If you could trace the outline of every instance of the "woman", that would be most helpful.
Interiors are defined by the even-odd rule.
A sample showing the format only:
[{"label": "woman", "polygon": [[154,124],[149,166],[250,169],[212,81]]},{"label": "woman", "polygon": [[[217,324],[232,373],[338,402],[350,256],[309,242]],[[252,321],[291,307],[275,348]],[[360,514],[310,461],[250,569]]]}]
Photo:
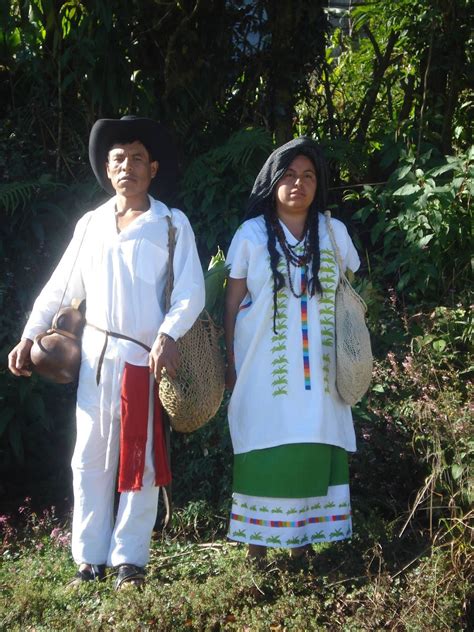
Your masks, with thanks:
[{"label": "woman", "polygon": [[[230,270],[226,301],[225,325],[228,366],[227,385],[233,392],[229,408],[229,421],[234,451],[233,500],[228,538],[249,544],[249,556],[264,557],[268,546],[290,548],[294,558],[311,549],[311,544],[344,539],[352,535],[347,452],[355,450],[355,438],[350,408],[340,399],[335,388],[334,327],[334,299],[339,273],[323,214],[326,207],[328,182],[327,167],[320,149],[314,141],[303,137],[289,142],[272,153],[257,176],[249,201],[247,219],[234,236],[227,258]],[[335,219],[331,221],[344,266],[354,272],[359,268],[359,258],[344,225]]]}]

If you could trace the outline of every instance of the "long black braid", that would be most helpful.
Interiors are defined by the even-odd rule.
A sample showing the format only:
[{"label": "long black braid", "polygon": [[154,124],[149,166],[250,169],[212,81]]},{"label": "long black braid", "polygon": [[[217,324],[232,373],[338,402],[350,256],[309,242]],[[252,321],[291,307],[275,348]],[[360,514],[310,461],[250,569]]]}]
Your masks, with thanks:
[{"label": "long black braid", "polygon": [[308,291],[310,296],[314,296],[316,292],[322,295],[323,289],[319,278],[320,260],[319,235],[319,214],[314,200],[310,207],[308,215],[310,220],[309,223],[308,237],[309,241],[309,251],[311,254],[311,276],[308,282]]},{"label": "long black braid", "polygon": [[264,217],[267,233],[267,247],[270,258],[270,263],[273,279],[273,329],[276,335],[277,333],[276,329],[277,307],[277,292],[285,286],[285,279],[283,274],[278,270],[278,266],[281,256],[276,247],[276,235],[272,225],[272,216],[275,212],[271,203],[267,205],[270,209],[264,211]]}]

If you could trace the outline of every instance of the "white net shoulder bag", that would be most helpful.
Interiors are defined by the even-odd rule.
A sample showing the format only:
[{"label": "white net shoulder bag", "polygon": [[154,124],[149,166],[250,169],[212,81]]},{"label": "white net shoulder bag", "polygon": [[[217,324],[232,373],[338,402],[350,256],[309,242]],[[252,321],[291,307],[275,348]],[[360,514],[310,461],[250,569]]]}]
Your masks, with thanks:
[{"label": "white net shoulder bag", "polygon": [[339,394],[346,403],[352,406],[358,402],[367,391],[371,381],[373,365],[370,337],[365,318],[367,307],[364,301],[352,287],[346,276],[331,224],[331,216],[330,211],[325,211],[327,228],[339,269],[339,281],[335,297],[335,327],[336,369],[336,387]]}]

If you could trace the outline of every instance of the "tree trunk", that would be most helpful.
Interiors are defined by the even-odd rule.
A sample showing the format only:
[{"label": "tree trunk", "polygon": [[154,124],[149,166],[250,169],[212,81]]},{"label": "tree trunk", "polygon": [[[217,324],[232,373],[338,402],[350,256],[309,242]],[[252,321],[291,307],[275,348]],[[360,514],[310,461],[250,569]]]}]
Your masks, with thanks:
[{"label": "tree trunk", "polygon": [[277,144],[283,144],[292,138],[296,113],[295,108],[299,95],[306,84],[309,69],[315,69],[324,52],[326,19],[323,11],[324,1],[318,0],[309,3],[304,0],[282,0],[277,3],[270,0],[266,0],[265,5],[271,37],[269,72],[268,76],[269,116],[270,127],[274,131]]}]

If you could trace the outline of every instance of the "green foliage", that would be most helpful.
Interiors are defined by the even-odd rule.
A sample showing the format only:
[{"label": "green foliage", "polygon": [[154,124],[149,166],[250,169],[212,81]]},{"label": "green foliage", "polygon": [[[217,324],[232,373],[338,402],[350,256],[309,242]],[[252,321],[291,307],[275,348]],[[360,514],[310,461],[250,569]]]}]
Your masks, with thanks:
[{"label": "green foliage", "polygon": [[[353,457],[355,524],[353,543],[319,550],[318,574],[290,572],[285,552],[273,554],[265,577],[245,566],[243,550],[231,545],[200,546],[203,539],[223,538],[230,499],[232,459],[224,406],[215,420],[193,435],[173,435],[175,517],[168,538],[153,550],[149,590],[125,599],[112,593],[111,582],[68,596],[61,587],[74,572],[65,546],[47,530],[64,529],[55,519],[36,518],[28,509],[3,528],[2,591],[5,607],[2,624],[9,629],[83,629],[85,619],[91,629],[245,629],[381,628],[460,629],[469,580],[468,530],[472,444],[468,413],[472,326],[468,293],[471,240],[472,152],[472,99],[469,93],[469,24],[467,0],[376,0],[355,5],[346,29],[331,32],[324,47],[325,19],[319,2],[244,3],[223,1],[164,3],[144,1],[52,2],[11,0],[0,5],[0,213],[0,256],[3,274],[0,283],[0,465],[4,495],[10,500],[26,487],[38,498],[48,492],[62,499],[70,476],[68,466],[73,440],[73,389],[54,388],[37,380],[14,379],[5,372],[6,354],[15,343],[34,298],[63,249],[76,218],[100,199],[87,162],[87,136],[96,118],[135,113],[160,119],[175,132],[185,173],[182,200],[196,232],[204,262],[219,244],[224,250],[243,218],[252,181],[274,144],[302,132],[321,139],[331,163],[335,192],[368,182],[389,182],[346,197],[345,210],[352,216],[365,265],[357,283],[369,305],[377,362],[373,389],[355,410],[360,451]],[[398,537],[408,516],[413,531],[426,535],[423,542]],[[24,519],[28,527],[15,531],[15,524]],[[433,544],[432,555],[419,553]]]},{"label": "green foliage", "polygon": [[[472,399],[472,316],[462,303],[454,307],[437,307],[429,312],[401,307],[393,293],[380,316],[378,326],[374,331],[373,343],[379,353],[370,394],[355,410],[358,430],[365,440],[355,458],[356,469],[370,463],[372,475],[359,483],[372,502],[390,511],[400,524],[402,532],[414,522],[427,529],[434,540],[452,548],[453,557],[463,557],[469,537],[469,518],[473,500],[472,477],[472,424],[470,406]],[[411,495],[411,512],[402,518],[400,502]],[[398,328],[403,335],[396,340],[390,330],[395,324],[394,316],[399,316]],[[459,558],[453,565],[452,573],[459,573]],[[381,490],[379,484],[382,478],[386,481]],[[415,494],[413,481],[418,480]]]},{"label": "green foliage", "polygon": [[[35,381],[30,382],[25,380],[19,383],[16,388],[12,388],[13,378],[3,372],[0,376],[0,399],[1,403],[0,414],[0,446],[4,446],[0,451],[2,467],[8,470],[11,463],[9,458],[10,452],[20,464],[24,466],[24,445],[29,437],[29,443],[36,441],[35,436],[40,435],[43,429],[48,429],[49,420],[45,412],[45,408],[43,399]],[[5,444],[5,437],[9,438]]]},{"label": "green foliage", "polygon": [[[64,211],[64,206],[71,208],[70,194],[78,190],[67,191],[64,183],[54,182],[47,174],[31,182],[6,183],[0,186],[0,203],[4,218],[0,228],[0,256],[3,272],[0,282],[0,469],[7,482],[4,488],[15,494],[16,485],[36,471],[31,486],[43,476],[49,477],[50,462],[56,461],[61,471],[70,454],[73,388],[56,386],[33,377],[29,379],[13,377],[7,370],[7,355],[19,339],[35,295],[47,279],[47,274],[57,262],[64,243],[64,232],[71,234],[73,226],[68,226],[69,217]],[[59,448],[66,445],[69,451],[63,455]]]},{"label": "green foliage", "polygon": [[64,187],[64,184],[51,182],[49,174],[43,174],[37,181],[23,182],[13,182],[0,185],[0,209],[4,211],[7,216],[10,216],[17,212],[21,211],[36,198],[40,190],[42,195],[47,195],[59,187]]},{"label": "green foliage", "polygon": [[368,202],[354,216],[370,226],[370,237],[375,253],[373,259],[377,267],[375,273],[380,280],[389,278],[395,285],[397,290],[406,292],[411,299],[450,300],[449,292],[462,292],[469,284],[472,250],[471,232],[472,226],[471,197],[474,174],[473,148],[466,153],[441,159],[430,150],[419,156],[412,149],[402,151],[388,182],[379,187],[365,186],[361,194],[349,194],[346,199],[361,199]]},{"label": "green foliage", "polygon": [[[194,502],[203,503],[203,507],[210,509],[215,515],[226,516],[230,501],[232,468],[231,444],[227,421],[227,407],[228,401],[226,397],[221,408],[213,420],[197,431],[190,434],[172,433],[172,467],[174,480],[173,487],[173,499],[177,508],[184,509],[187,503]],[[206,530],[209,524],[209,515],[197,527]]]},{"label": "green foliage", "polygon": [[183,180],[183,201],[199,242],[208,251],[214,251],[217,245],[226,248],[232,236],[244,217],[246,201],[257,172],[272,149],[271,135],[262,128],[247,128],[233,134],[226,142],[196,158],[186,171]]},{"label": "green foliage", "polygon": [[211,259],[207,270],[204,274],[205,284],[205,292],[206,296],[205,309],[217,325],[222,326],[224,309],[225,290],[228,274],[228,267],[225,263],[225,255],[219,247],[217,253]]},{"label": "green foliage", "polygon": [[466,149],[473,141],[471,124],[473,103],[470,93],[469,79],[472,57],[469,0],[407,0],[395,1],[375,0],[355,4],[349,13],[343,27],[334,29],[328,36],[325,59],[321,67],[308,74],[309,95],[303,95],[295,107],[298,131],[313,134],[329,147],[338,162],[334,172],[344,180],[351,182],[377,182],[386,179],[386,173],[380,166],[379,153],[387,142],[402,140],[407,143],[415,143],[418,149],[427,139],[443,153],[453,153],[453,147]]},{"label": "green foliage", "polygon": [[[417,553],[408,556],[405,550],[410,541],[393,537],[389,527],[376,520],[371,521],[370,528],[362,528],[353,543],[339,543],[331,547],[318,546],[315,565],[292,561],[286,552],[270,551],[268,564],[260,569],[248,564],[243,547],[223,542],[191,543],[178,540],[163,539],[153,544],[145,589],[141,592],[130,590],[124,594],[113,591],[113,578],[109,575],[103,583],[89,583],[76,590],[68,590],[64,587],[76,571],[66,552],[68,533],[52,514],[36,516],[30,512],[26,518],[20,546],[10,547],[7,540],[1,550],[0,583],[0,621],[3,628],[16,632],[31,627],[50,630],[82,630],[86,619],[88,630],[127,630],[144,629],[166,631],[187,630],[296,630],[343,629],[351,630],[396,629],[462,630],[467,621],[461,607],[469,592],[468,574],[454,582],[449,573],[449,552],[440,548],[431,554],[422,550],[422,542],[415,543]],[[2,515],[1,530],[12,530],[11,518]]]}]

